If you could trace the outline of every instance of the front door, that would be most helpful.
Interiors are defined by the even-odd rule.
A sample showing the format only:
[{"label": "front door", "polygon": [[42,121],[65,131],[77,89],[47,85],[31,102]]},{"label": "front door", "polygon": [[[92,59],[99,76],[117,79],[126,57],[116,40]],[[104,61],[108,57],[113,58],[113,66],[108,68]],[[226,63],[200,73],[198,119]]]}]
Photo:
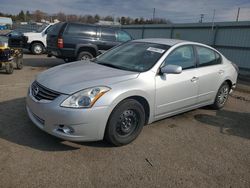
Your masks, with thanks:
[{"label": "front door", "polygon": [[171,74],[157,75],[155,79],[156,90],[155,97],[156,104],[155,115],[157,120],[165,116],[167,116],[186,109],[197,104],[198,86],[199,79],[196,75],[196,60],[194,50],[191,45],[186,45],[177,48],[172,51],[167,57],[164,62],[162,66],[169,65],[178,65],[182,67],[183,71],[179,74]]}]

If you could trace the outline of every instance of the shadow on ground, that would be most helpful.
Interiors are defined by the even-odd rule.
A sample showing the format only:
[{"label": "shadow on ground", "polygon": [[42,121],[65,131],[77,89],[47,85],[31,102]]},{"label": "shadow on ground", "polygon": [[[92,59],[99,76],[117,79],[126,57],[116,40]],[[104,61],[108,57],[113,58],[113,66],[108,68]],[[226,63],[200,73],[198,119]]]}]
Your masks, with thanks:
[{"label": "shadow on ground", "polygon": [[244,138],[250,139],[250,113],[246,113],[236,112],[224,110],[219,110],[220,111],[217,111],[215,117],[214,115],[202,114],[198,114],[194,116],[196,120],[197,120],[203,123],[214,126],[219,127],[220,133],[230,135],[238,136]]},{"label": "shadow on ground", "polygon": [[46,151],[61,151],[74,150],[79,149],[82,145],[86,146],[95,147],[112,147],[108,143],[100,141],[101,142],[78,143],[66,142],[62,140],[48,134],[44,132],[35,126],[29,119],[26,112],[25,105],[25,98],[15,99],[10,101],[2,102],[0,104],[0,138],[19,145],[26,146],[39,150]]}]

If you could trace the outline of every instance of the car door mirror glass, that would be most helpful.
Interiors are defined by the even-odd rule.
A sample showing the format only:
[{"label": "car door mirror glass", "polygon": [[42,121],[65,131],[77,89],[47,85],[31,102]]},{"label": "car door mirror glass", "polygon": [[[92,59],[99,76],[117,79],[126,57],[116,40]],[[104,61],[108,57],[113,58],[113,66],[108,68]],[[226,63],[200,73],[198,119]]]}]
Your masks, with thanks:
[{"label": "car door mirror glass", "polygon": [[160,70],[161,73],[164,74],[180,74],[182,71],[182,67],[177,65],[165,65],[167,66],[163,66]]}]

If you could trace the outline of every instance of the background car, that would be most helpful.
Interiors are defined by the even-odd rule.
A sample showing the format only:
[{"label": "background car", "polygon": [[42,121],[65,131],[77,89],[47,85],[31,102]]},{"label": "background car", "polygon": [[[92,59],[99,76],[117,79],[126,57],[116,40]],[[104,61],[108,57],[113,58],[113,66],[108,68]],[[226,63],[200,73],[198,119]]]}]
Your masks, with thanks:
[{"label": "background car", "polygon": [[26,48],[31,51],[32,54],[39,55],[45,52],[46,51],[47,43],[46,41],[47,35],[48,30],[55,24],[53,23],[49,24],[45,24],[41,26],[38,30],[31,32],[25,32],[24,35],[28,37],[28,42]]},{"label": "background car", "polygon": [[62,22],[54,25],[48,33],[47,38],[47,50],[49,56],[53,56],[64,59],[66,61],[70,61],[88,59],[95,57],[104,51],[108,50],[113,47],[123,42],[131,40],[132,38],[129,34],[122,30],[118,28],[111,27],[98,25],[91,25],[76,23]]},{"label": "background car", "polygon": [[208,46],[199,43],[170,39],[143,39],[125,43],[114,48],[92,60],[84,63],[80,61],[74,63],[61,65],[48,70],[40,74],[30,87],[27,98],[27,109],[30,119],[41,129],[53,135],[67,140],[78,141],[91,141],[105,138],[111,143],[118,146],[130,143],[139,135],[144,125],[177,114],[211,104],[216,109],[220,109],[226,104],[230,90],[235,88],[238,74],[237,67],[216,50]]}]

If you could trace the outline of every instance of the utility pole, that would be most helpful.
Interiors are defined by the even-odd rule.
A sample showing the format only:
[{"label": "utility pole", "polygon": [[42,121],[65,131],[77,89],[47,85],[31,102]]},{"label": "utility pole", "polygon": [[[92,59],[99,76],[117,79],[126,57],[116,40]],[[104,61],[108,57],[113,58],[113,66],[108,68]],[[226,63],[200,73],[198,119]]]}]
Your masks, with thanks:
[{"label": "utility pole", "polygon": [[203,22],[204,14],[200,14],[200,21],[198,22],[202,23]]},{"label": "utility pole", "polygon": [[237,23],[239,20],[240,8],[239,6],[237,14],[236,21]]},{"label": "utility pole", "polygon": [[153,10],[153,23],[155,19],[155,7]]}]

